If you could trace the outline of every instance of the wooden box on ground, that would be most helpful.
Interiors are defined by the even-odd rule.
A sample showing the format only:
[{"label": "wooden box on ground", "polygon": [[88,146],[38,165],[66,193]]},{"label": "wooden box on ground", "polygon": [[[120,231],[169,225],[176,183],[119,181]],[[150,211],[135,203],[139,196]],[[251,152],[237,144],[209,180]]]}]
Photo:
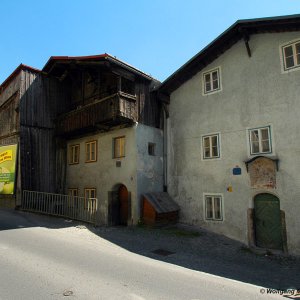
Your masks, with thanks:
[{"label": "wooden box on ground", "polygon": [[162,225],[175,223],[178,221],[179,211],[179,207],[175,201],[170,197],[168,193],[164,192],[159,193],[148,193],[144,194],[142,198],[141,213],[141,217],[145,225]]}]

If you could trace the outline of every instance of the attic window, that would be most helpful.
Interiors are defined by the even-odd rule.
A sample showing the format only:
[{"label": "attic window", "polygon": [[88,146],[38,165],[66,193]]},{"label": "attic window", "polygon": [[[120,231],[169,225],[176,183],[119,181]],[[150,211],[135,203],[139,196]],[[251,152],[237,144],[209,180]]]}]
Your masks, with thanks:
[{"label": "attic window", "polygon": [[135,95],[135,86],[134,82],[126,78],[122,77],[121,80],[121,91],[127,94],[134,95]]},{"label": "attic window", "polygon": [[217,68],[204,73],[203,74],[203,87],[204,95],[219,91],[221,90],[220,70],[220,69],[221,68]]},{"label": "attic window", "polygon": [[283,57],[284,69],[286,71],[292,69],[299,68],[300,66],[300,41],[296,41],[298,42],[291,43],[282,47],[282,53]]}]

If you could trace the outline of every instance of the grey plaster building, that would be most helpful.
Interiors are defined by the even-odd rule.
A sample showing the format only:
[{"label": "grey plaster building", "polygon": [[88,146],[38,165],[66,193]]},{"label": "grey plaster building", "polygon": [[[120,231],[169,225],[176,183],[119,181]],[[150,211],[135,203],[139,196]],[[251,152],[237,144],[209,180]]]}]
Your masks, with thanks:
[{"label": "grey plaster building", "polygon": [[300,173],[300,135],[299,131],[300,93],[300,15],[238,21],[163,82],[159,92],[169,97],[168,144],[168,191],[181,208],[181,221],[203,227],[241,241],[247,244],[264,248],[288,251],[292,253],[300,254]]}]

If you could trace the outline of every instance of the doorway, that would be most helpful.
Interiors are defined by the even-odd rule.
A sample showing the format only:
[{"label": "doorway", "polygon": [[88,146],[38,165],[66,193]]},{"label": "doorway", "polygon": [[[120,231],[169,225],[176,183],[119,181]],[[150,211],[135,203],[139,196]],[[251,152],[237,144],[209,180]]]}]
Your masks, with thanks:
[{"label": "doorway", "polygon": [[119,224],[127,226],[128,216],[129,206],[128,195],[128,191],[125,185],[121,185],[118,190],[119,208]]},{"label": "doorway", "polygon": [[114,186],[112,191],[110,191],[108,197],[109,197],[108,216],[108,223],[113,226],[119,225],[123,225],[127,226],[128,224],[128,220],[130,219],[131,215],[131,200],[130,193],[127,188],[124,184],[118,184]]},{"label": "doorway", "polygon": [[271,194],[265,193],[255,195],[254,200],[254,220],[255,236],[256,246],[264,248],[283,250],[283,242],[282,235],[281,220],[280,203],[279,198]]}]

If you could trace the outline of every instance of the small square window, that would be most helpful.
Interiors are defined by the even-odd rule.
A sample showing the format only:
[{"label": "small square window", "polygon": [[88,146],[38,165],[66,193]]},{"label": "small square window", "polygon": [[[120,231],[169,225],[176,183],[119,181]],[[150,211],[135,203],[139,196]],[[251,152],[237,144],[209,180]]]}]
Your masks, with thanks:
[{"label": "small square window", "polygon": [[118,158],[125,157],[125,136],[121,137],[118,137],[113,139],[113,158]]},{"label": "small square window", "polygon": [[221,89],[220,78],[220,68],[218,68],[211,71],[207,72],[203,74],[203,86],[204,94],[208,94],[213,92],[218,91]]},{"label": "small square window", "polygon": [[222,196],[220,195],[205,195],[205,219],[208,220],[222,221],[223,220],[222,201]]},{"label": "small square window", "polygon": [[203,136],[202,139],[203,157],[205,159],[219,158],[220,156],[220,155],[219,134],[215,134],[213,135]]},{"label": "small square window", "polygon": [[155,148],[156,144],[154,143],[148,143],[148,154],[151,156],[155,156]]},{"label": "small square window", "polygon": [[70,145],[69,148],[69,164],[77,164],[79,163],[79,159],[80,145],[78,144],[74,145]]},{"label": "small square window", "polygon": [[272,151],[271,139],[270,132],[270,125],[266,127],[251,129],[249,130],[250,148],[250,154],[253,155],[268,153],[271,153]]},{"label": "small square window", "polygon": [[97,141],[92,141],[90,142],[86,142],[85,146],[86,152],[86,157],[85,162],[93,162],[97,161]]},{"label": "small square window", "polygon": [[284,70],[288,70],[293,69],[300,67],[300,41],[296,41],[296,42],[288,44],[288,45],[282,47],[282,52],[283,60]]}]

